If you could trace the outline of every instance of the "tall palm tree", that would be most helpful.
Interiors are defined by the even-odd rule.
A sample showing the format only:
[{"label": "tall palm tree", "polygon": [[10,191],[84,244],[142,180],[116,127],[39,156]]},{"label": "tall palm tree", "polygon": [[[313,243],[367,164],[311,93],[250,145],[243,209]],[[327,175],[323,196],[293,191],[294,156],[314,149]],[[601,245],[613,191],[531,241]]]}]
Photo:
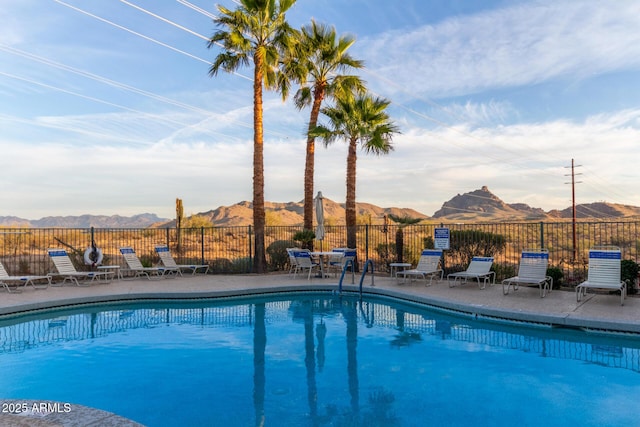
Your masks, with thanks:
[{"label": "tall palm tree", "polygon": [[[290,80],[299,82],[301,86],[294,96],[295,105],[299,109],[311,106],[308,130],[312,130],[316,127],[323,100],[337,96],[343,96],[348,93],[361,92],[365,90],[364,84],[358,76],[341,74],[350,69],[358,69],[363,67],[363,62],[352,57],[346,52],[355,42],[355,38],[349,35],[337,36],[335,28],[320,24],[312,20],[310,24],[303,26],[300,31],[295,50],[285,57],[283,64],[283,74]],[[313,229],[313,206],[314,188],[315,138],[308,131],[307,136],[304,182],[304,229]],[[289,83],[286,78],[283,82]]]},{"label": "tall palm tree", "polygon": [[232,11],[220,5],[217,6],[219,14],[213,21],[220,29],[210,37],[208,48],[218,45],[222,46],[222,52],[217,55],[209,70],[210,76],[215,76],[220,69],[229,72],[234,72],[241,66],[248,66],[252,59],[254,66],[253,94],[254,96],[253,122],[254,130],[253,182],[253,212],[255,257],[253,268],[254,273],[266,273],[265,238],[264,234],[265,222],[264,193],[263,117],[263,84],[269,90],[277,87],[276,71],[282,51],[287,49],[295,33],[285,20],[285,13],[297,0],[240,0],[240,5],[236,10]]},{"label": "tall palm tree", "polygon": [[311,132],[314,136],[321,138],[326,146],[332,143],[337,139],[344,139],[348,144],[346,184],[346,210],[345,217],[347,228],[347,247],[356,248],[356,164],[358,143],[366,153],[372,153],[377,155],[386,154],[393,150],[392,139],[394,134],[399,133],[399,129],[390,119],[385,110],[391,102],[387,100],[367,94],[360,95],[336,98],[336,106],[322,108],[322,112],[329,120],[329,124],[316,126]]}]

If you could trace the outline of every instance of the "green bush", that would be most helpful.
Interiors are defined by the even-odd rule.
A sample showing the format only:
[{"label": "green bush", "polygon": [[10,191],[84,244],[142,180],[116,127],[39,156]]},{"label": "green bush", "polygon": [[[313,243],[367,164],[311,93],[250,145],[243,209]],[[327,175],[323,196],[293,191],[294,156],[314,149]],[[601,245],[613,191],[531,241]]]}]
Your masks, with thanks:
[{"label": "green bush", "polygon": [[435,248],[435,244],[433,236],[423,237],[423,248],[426,249],[433,249]]},{"label": "green bush", "polygon": [[296,232],[293,237],[293,241],[300,242],[302,248],[308,248],[315,238],[315,234],[313,230],[306,229]]},{"label": "green bush", "polygon": [[297,246],[295,242],[291,240],[279,240],[272,243],[265,249],[268,256],[268,268],[272,271],[284,271],[289,269],[289,257],[286,249]]},{"label": "green bush", "polygon": [[[154,257],[149,255],[141,255],[139,258],[142,265],[146,268],[153,267],[154,261]],[[156,260],[159,261],[159,259]]]},{"label": "green bush", "polygon": [[563,283],[564,274],[562,270],[558,267],[554,267],[552,266],[547,268],[547,270],[546,275],[552,277],[553,281],[553,289],[559,289]]},{"label": "green bush", "polygon": [[621,260],[621,280],[627,284],[627,294],[636,294],[635,284],[635,280],[638,278],[638,274],[640,270],[640,266],[632,260]]}]

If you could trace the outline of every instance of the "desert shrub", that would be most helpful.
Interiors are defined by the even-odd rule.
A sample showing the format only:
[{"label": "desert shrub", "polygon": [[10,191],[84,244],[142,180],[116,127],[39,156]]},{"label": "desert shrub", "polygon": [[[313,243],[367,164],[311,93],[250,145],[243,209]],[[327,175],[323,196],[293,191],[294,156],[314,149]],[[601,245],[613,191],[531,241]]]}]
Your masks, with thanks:
[{"label": "desert shrub", "polygon": [[18,264],[18,273],[22,275],[26,275],[30,274],[30,264],[28,260],[20,260]]},{"label": "desert shrub", "polygon": [[495,278],[496,282],[509,278],[516,276],[516,269],[514,265],[506,263],[494,263],[490,270],[495,272]]},{"label": "desert shrub", "polygon": [[[140,261],[143,266],[144,267],[149,268],[147,267],[152,267],[154,263],[154,257],[149,255],[142,255],[140,256],[139,257]],[[155,261],[159,261],[159,258],[158,260]]]},{"label": "desert shrub", "polygon": [[[396,262],[397,258],[396,244],[392,243],[387,244],[383,243],[379,243],[374,249],[378,256],[381,263],[379,267],[377,264],[376,268],[387,268],[390,263]],[[417,264],[420,254],[416,254],[411,248],[405,245],[403,249],[403,261],[408,263]]]},{"label": "desert shrub", "polygon": [[569,271],[569,277],[563,282],[567,285],[574,287],[587,279],[587,273],[586,269],[579,268],[575,268]]},{"label": "desert shrub", "polygon": [[210,219],[200,215],[193,215],[189,217],[184,219],[182,223],[182,229],[188,234],[196,234],[200,233],[202,228],[207,228],[212,227],[212,223]]},{"label": "desert shrub", "polygon": [[102,264],[105,265],[110,265],[114,262],[112,262],[112,257],[110,255],[106,255],[106,253],[103,257]]},{"label": "desert shrub", "polygon": [[232,271],[232,263],[229,259],[223,258],[218,258],[213,260],[210,264],[210,273],[217,274],[228,273]]},{"label": "desert shrub", "polygon": [[268,256],[268,268],[273,271],[280,271],[287,270],[289,266],[289,257],[286,248],[296,247],[296,242],[289,240],[279,240],[272,243],[266,248],[266,252]]},{"label": "desert shrub", "polygon": [[396,259],[396,249],[395,244],[389,243],[391,244],[380,243],[374,249],[379,258],[382,265],[387,266]]},{"label": "desert shrub", "polygon": [[563,283],[564,275],[564,274],[561,268],[553,266],[551,266],[547,268],[547,270],[546,275],[552,277],[553,281],[553,289],[559,289]]},{"label": "desert shrub", "polygon": [[627,284],[627,294],[636,294],[635,283],[636,279],[638,278],[638,274],[640,270],[640,266],[636,262],[632,260],[621,260],[621,280]]},{"label": "desert shrub", "polygon": [[449,252],[452,256],[457,258],[462,265],[468,265],[474,256],[494,256],[503,251],[506,245],[506,236],[480,230],[451,230],[450,239],[450,248]]},{"label": "desert shrub", "polygon": [[433,249],[435,248],[435,244],[433,236],[423,237],[423,248],[426,249]]},{"label": "desert shrub", "polygon": [[246,273],[251,272],[252,268],[252,259],[249,257],[244,257],[240,258],[232,259],[231,272],[234,273]]}]

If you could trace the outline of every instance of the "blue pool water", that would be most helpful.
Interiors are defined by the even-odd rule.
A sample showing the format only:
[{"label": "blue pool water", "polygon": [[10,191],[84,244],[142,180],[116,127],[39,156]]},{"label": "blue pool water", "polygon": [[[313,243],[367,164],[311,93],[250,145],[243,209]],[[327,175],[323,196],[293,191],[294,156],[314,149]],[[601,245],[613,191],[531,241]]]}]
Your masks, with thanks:
[{"label": "blue pool water", "polygon": [[160,303],[153,305],[100,306],[0,322],[0,398],[50,400],[89,406],[113,412],[149,426],[268,426],[423,426],[427,425],[558,426],[640,425],[636,404],[640,391],[640,343],[637,337],[607,337],[583,332],[492,324],[381,299],[360,300],[316,293],[212,302]]}]

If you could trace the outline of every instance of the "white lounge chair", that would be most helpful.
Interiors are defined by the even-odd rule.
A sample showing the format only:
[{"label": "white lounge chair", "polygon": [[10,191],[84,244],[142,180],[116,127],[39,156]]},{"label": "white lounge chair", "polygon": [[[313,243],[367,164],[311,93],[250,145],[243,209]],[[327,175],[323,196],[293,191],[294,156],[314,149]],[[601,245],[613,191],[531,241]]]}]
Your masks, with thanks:
[{"label": "white lounge chair", "polygon": [[49,276],[26,275],[22,276],[15,276],[9,275],[3,264],[0,261],[0,284],[9,292],[22,292],[18,289],[21,284],[24,289],[27,285],[31,285],[35,289],[47,289],[51,283],[51,277]]},{"label": "white lounge chair", "polygon": [[[406,283],[407,276],[419,277],[425,280],[425,286],[430,286],[434,277],[439,275],[441,281],[443,276],[443,270],[439,268],[442,255],[442,250],[436,249],[424,249],[421,254],[419,261],[415,269],[410,269],[397,272],[396,277],[397,282],[399,283],[399,276],[404,276],[404,279],[402,283]],[[426,278],[429,278],[429,284],[426,283]]]},{"label": "white lounge chair", "polygon": [[162,263],[165,267],[172,268],[176,269],[178,274],[182,276],[182,272],[185,271],[189,272],[194,275],[200,270],[203,274],[207,274],[209,269],[209,265],[207,264],[198,265],[194,264],[177,264],[170,251],[167,245],[156,245],[155,248],[156,253],[158,254]]},{"label": "white lounge chair", "polygon": [[619,248],[614,246],[607,246],[603,247],[594,247],[589,252],[589,260],[587,281],[583,282],[576,287],[576,298],[578,303],[586,295],[587,289],[610,290],[620,291],[621,295],[620,297],[621,305],[624,305],[624,300],[626,297],[626,283],[621,280],[621,252]]},{"label": "white lounge chair", "polygon": [[494,260],[494,257],[473,257],[468,267],[465,271],[447,274],[447,280],[450,287],[466,283],[468,279],[474,279],[477,281],[479,289],[484,289],[488,283],[492,286],[495,284],[495,272],[491,271],[490,270]]},{"label": "white lounge chair", "polygon": [[121,247],[119,250],[125,261],[128,268],[122,271],[123,274],[128,274],[132,273],[135,277],[139,277],[144,276],[149,279],[153,276],[157,278],[163,278],[167,276],[175,277],[179,273],[179,268],[163,267],[144,267],[132,247]]},{"label": "white lounge chair", "polygon": [[[78,286],[88,286],[95,281],[101,283],[108,283],[113,280],[115,273],[112,271],[95,272],[91,271],[77,271],[65,249],[48,249],[48,254],[54,265],[58,273],[50,273],[49,276],[54,277],[63,277],[62,285],[68,281],[74,283]],[[86,279],[88,282],[81,281]]]},{"label": "white lounge chair", "polygon": [[509,289],[513,286],[514,291],[518,290],[519,284],[532,285],[538,285],[541,298],[545,297],[547,290],[551,292],[553,285],[553,278],[546,275],[549,257],[548,250],[525,250],[522,252],[517,276],[505,279],[502,282],[504,295],[509,294]]},{"label": "white lounge chair", "polygon": [[[321,265],[312,261],[311,256],[309,252],[304,250],[300,250],[298,251],[294,251],[295,260],[297,265],[297,269],[302,270],[307,269],[309,270],[308,276],[308,280],[312,279],[311,278],[311,273],[314,268],[319,268]],[[298,271],[294,272],[294,279]]]},{"label": "white lounge chair", "polygon": [[302,250],[299,248],[286,248],[287,253],[289,258],[289,269],[288,274],[291,275],[296,275],[299,267],[298,268],[298,263],[295,256],[295,252]]}]

